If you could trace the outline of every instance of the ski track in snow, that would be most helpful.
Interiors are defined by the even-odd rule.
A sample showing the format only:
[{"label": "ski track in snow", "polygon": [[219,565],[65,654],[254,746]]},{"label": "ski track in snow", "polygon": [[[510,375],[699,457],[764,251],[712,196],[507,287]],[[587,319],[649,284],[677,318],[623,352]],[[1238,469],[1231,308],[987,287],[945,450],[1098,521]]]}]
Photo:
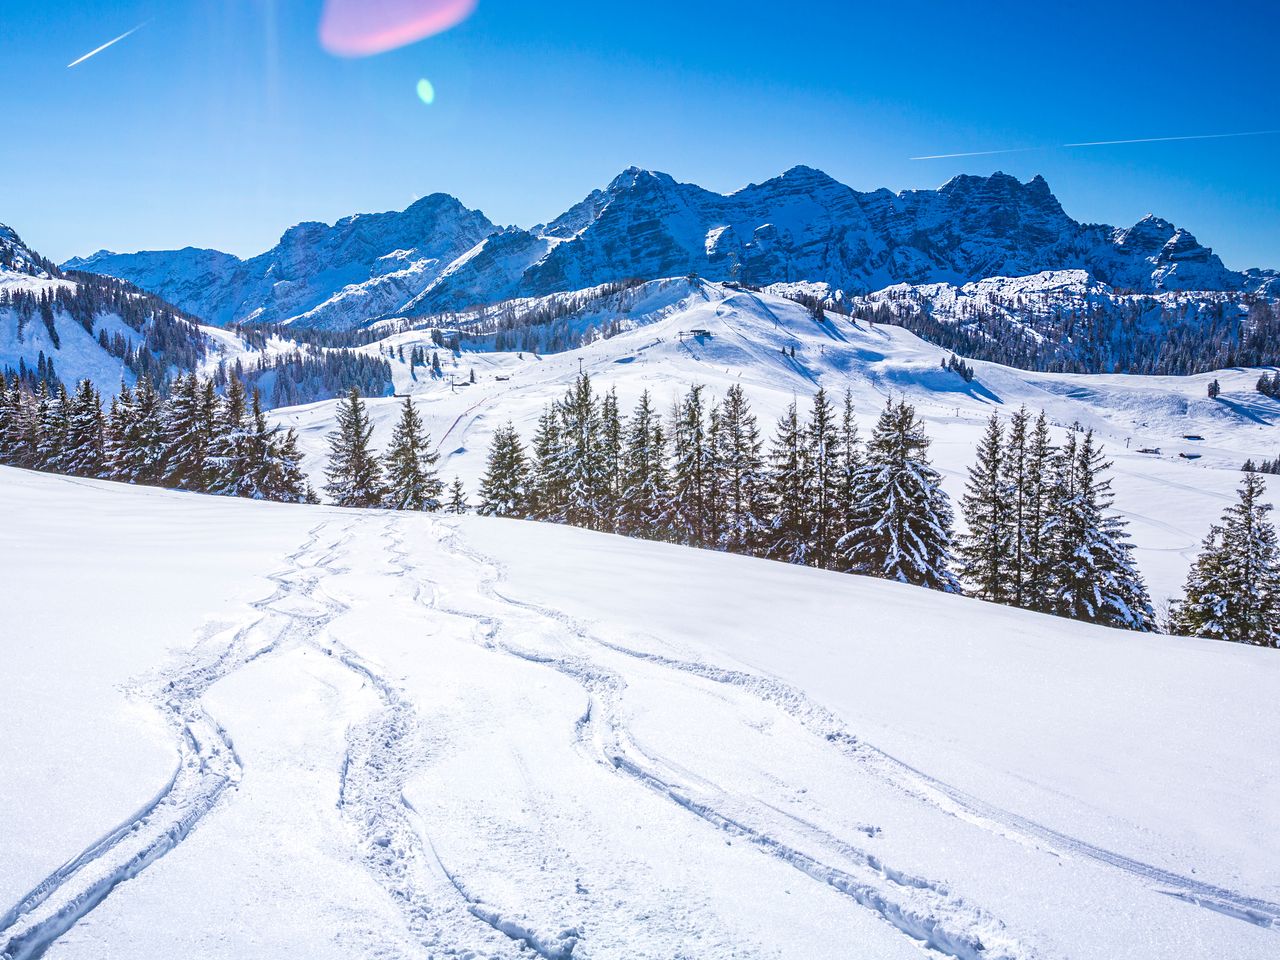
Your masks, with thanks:
[{"label": "ski track in snow", "polygon": [[[431,955],[474,960],[535,955],[550,960],[587,956],[585,924],[549,931],[516,912],[496,909],[442,861],[423,818],[404,796],[405,786],[428,763],[431,741],[407,694],[379,669],[326,631],[349,607],[325,589],[324,580],[347,573],[338,563],[359,526],[381,522],[393,575],[412,587],[412,603],[427,614],[469,619],[474,642],[494,652],[557,671],[582,686],[588,705],[575,724],[574,743],[580,755],[843,895],[922,947],[955,960],[1032,960],[1041,955],[989,912],[952,892],[945,884],[894,869],[862,846],[749,795],[738,795],[639,748],[627,729],[621,705],[627,679],[602,661],[620,657],[638,666],[718,684],[780,710],[848,761],[913,798],[992,833],[1057,855],[1086,858],[1130,874],[1157,892],[1263,927],[1280,927],[1280,906],[1175,873],[1088,843],[988,803],[896,759],[853,735],[834,714],[788,684],[771,677],[635,650],[593,634],[590,627],[560,610],[503,595],[504,566],[463,543],[456,529],[437,519],[431,522],[442,547],[476,572],[463,580],[464,596],[480,605],[474,610],[443,606],[439,585],[413,564],[397,517],[367,512],[343,525],[329,518],[318,523],[280,571],[268,575],[276,590],[253,605],[259,616],[229,631],[232,637],[211,657],[202,642],[177,665],[135,685],[129,693],[154,704],[173,730],[179,762],[171,779],[136,813],[56,870],[0,916],[0,959],[35,960],[122,883],[136,876],[182,842],[245,772],[230,736],[200,703],[211,686],[260,657],[303,644],[327,655],[370,687],[380,706],[348,730],[337,801],[339,813],[351,829],[357,858],[396,904],[412,937]],[[526,649],[505,639],[529,624],[554,638],[560,649]],[[782,819],[803,838],[804,851],[786,842],[768,824]],[[872,838],[875,827],[853,827]]]},{"label": "ski track in snow", "polygon": [[[1073,837],[983,800],[927,774],[856,737],[832,712],[810,700],[803,692],[775,678],[637,651],[592,635],[586,627],[561,611],[503,595],[497,587],[506,575],[500,563],[465,546],[453,535],[445,540],[449,549],[494,572],[481,583],[481,592],[493,601],[515,606],[553,620],[578,639],[628,657],[741,689],[783,710],[802,725],[891,786],[950,815],[1011,840],[1044,849],[1056,855],[1085,858],[1128,873],[1151,886],[1157,892],[1238,920],[1269,928],[1280,928],[1280,905],[1171,871]],[[667,795],[676,803],[732,833],[739,833],[805,872],[841,889],[840,883],[830,878],[822,864],[805,865],[806,856],[682,795],[678,789],[626,757],[620,753],[608,759],[615,767]],[[593,705],[578,726],[590,725],[602,690],[616,694],[625,683],[620,678],[576,661],[538,656],[496,644],[497,622],[486,617],[487,642],[517,656],[543,663],[578,679],[593,697]],[[967,957],[965,942],[938,945],[927,933],[927,925],[885,917],[902,930],[953,956]],[[946,887],[896,873],[871,855],[863,854],[867,866],[898,884],[927,887],[947,897]],[[846,851],[858,848],[830,836]],[[972,956],[1000,956],[980,949]]]},{"label": "ski track in snow", "polygon": [[[440,606],[433,593],[432,603],[439,611],[475,621],[477,640],[484,647],[558,671],[576,681],[588,695],[588,707],[575,724],[575,742],[586,757],[647,788],[723,832],[747,840],[758,849],[854,900],[916,943],[955,960],[1031,960],[1039,956],[1035,948],[1011,937],[1000,920],[952,895],[944,885],[896,871],[854,845],[813,828],[808,831],[817,843],[834,848],[859,868],[858,874],[824,863],[705,801],[697,800],[657,771],[673,765],[644,754],[632,741],[619,715],[618,702],[627,683],[618,673],[584,656],[559,656],[520,648],[498,638],[507,624],[502,617]],[[442,540],[447,549],[478,567],[477,592],[480,598],[522,615],[552,622],[554,633],[588,647],[609,648],[575,619],[559,611],[503,596],[493,585],[504,577],[501,565],[461,544],[451,533]],[[729,795],[713,785],[713,792]]]},{"label": "ski track in snow", "polygon": [[[332,618],[328,613],[317,616],[289,609],[289,603],[307,602],[315,583],[307,581],[303,557],[315,549],[327,521],[312,528],[304,545],[286,558],[287,568],[267,576],[277,587],[270,596],[251,605],[262,615],[236,630],[228,643],[212,660],[197,650],[187,655],[186,662],[136,686],[130,694],[153,703],[174,731],[179,763],[169,782],[139,811],[48,876],[0,917],[0,956],[6,960],[33,960],[106,898],[121,883],[135,877],[183,841],[229,787],[238,785],[244,769],[229,735],[201,706],[201,697],[214,683],[292,640],[314,636]],[[297,579],[301,579],[306,589],[297,590]]]}]

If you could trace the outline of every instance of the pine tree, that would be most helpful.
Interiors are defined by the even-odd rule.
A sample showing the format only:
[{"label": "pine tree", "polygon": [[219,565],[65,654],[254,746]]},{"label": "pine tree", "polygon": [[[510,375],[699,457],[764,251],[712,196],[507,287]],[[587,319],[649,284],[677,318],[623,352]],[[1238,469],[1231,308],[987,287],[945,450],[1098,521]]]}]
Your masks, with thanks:
[{"label": "pine tree", "polygon": [[33,422],[35,433],[34,439],[35,459],[33,466],[37,469],[52,472],[59,472],[64,454],[68,427],[68,415],[69,399],[63,386],[59,384],[54,392],[50,390],[47,382],[41,380],[37,395],[36,415]]},{"label": "pine tree", "polygon": [[817,567],[832,568],[837,566],[836,542],[843,533],[840,506],[840,439],[835,407],[828,399],[824,389],[819,388],[813,399],[812,409],[805,430],[806,461],[810,472],[808,489],[809,539],[811,554],[808,562]]},{"label": "pine tree", "polygon": [[455,477],[449,488],[449,496],[446,509],[449,513],[460,515],[468,512],[469,507],[464,487],[459,477]]},{"label": "pine tree", "polygon": [[860,493],[859,476],[865,463],[855,415],[852,391],[845,389],[840,429],[840,447],[839,472],[837,486],[837,510],[839,521],[836,538],[835,568],[839,570],[843,562],[843,556],[838,545],[847,533],[859,526],[857,508]]},{"label": "pine tree", "polygon": [[952,508],[941,486],[941,478],[926,456],[929,443],[914,409],[904,401],[889,401],[879,419],[867,448],[866,463],[859,476],[858,526],[848,532],[839,545],[850,571],[923,586],[948,592],[959,592],[959,585],[951,571]]},{"label": "pine tree", "polygon": [[721,503],[722,530],[718,544],[729,552],[752,554],[763,549],[768,522],[768,507],[762,445],[756,418],[751,411],[741,386],[735,383],[727,392],[722,407],[717,445],[720,482],[717,495]]},{"label": "pine tree", "polygon": [[[174,382],[163,411],[164,463],[164,486],[201,492],[210,489],[216,479],[213,468],[213,447],[216,429],[216,405],[210,405],[206,396],[206,385],[202,385],[195,374],[180,375]],[[207,382],[207,388],[212,391],[212,382]]]},{"label": "pine tree", "polygon": [[581,373],[560,405],[563,443],[562,454],[564,458],[562,471],[565,494],[564,522],[589,529],[605,529],[613,518],[607,501],[608,472],[605,465],[600,403],[594,395],[589,376]]},{"label": "pine tree", "polygon": [[136,484],[159,485],[163,482],[165,445],[162,400],[150,380],[145,376],[140,378],[132,392],[123,387],[118,406],[118,418],[112,425],[113,441],[109,468],[113,479]]},{"label": "pine tree", "polygon": [[529,469],[522,442],[512,423],[509,422],[494,433],[487,459],[486,472],[480,484],[478,513],[485,516],[514,517],[527,517],[530,507],[529,486],[530,482]]},{"label": "pine tree", "polygon": [[666,444],[660,418],[653,407],[650,393],[646,390],[642,394],[628,424],[622,468],[622,495],[619,506],[618,530],[624,534],[643,538],[665,540],[671,537],[671,506],[666,465]]},{"label": "pine tree", "polygon": [[534,462],[528,495],[528,505],[534,518],[554,522],[564,522],[567,509],[567,454],[559,403],[548,404],[540,416],[533,443]]},{"label": "pine tree", "polygon": [[[263,489],[266,499],[283,502],[316,504],[320,501],[311,486],[301,466],[302,456],[298,446],[298,436],[296,430],[290,428],[281,435],[278,428],[273,434],[271,450],[272,467],[268,482]],[[255,408],[255,423],[260,413]]]},{"label": "pine tree", "polygon": [[1238,491],[1239,501],[1228,508],[1219,524],[1213,525],[1187,578],[1184,598],[1175,608],[1171,626],[1176,632],[1226,641],[1280,648],[1280,549],[1275,528],[1268,518],[1272,506],[1264,502],[1265,486],[1260,474],[1248,473]]},{"label": "pine tree", "polygon": [[1132,549],[1120,519],[1107,513],[1113,500],[1109,479],[1103,478],[1110,465],[1094,442],[1091,431],[1072,430],[1058,455],[1052,492],[1053,514],[1048,529],[1055,600],[1052,612],[1072,619],[1135,630],[1149,630],[1155,628],[1155,618],[1145,586],[1133,560]]},{"label": "pine tree", "polygon": [[1007,556],[1005,560],[1005,602],[1018,607],[1027,606],[1026,593],[1029,536],[1027,511],[1030,495],[1028,473],[1030,415],[1025,407],[1020,407],[1010,418],[998,479],[1007,499]]},{"label": "pine tree", "polygon": [[353,387],[345,401],[339,402],[336,414],[336,429],[330,433],[330,452],[325,491],[336,505],[351,507],[373,507],[381,504],[383,491],[381,463],[370,447],[372,428],[358,390]]},{"label": "pine tree", "polygon": [[1053,467],[1056,451],[1052,443],[1046,415],[1042,409],[1026,442],[1025,463],[1021,471],[1024,485],[1023,516],[1022,578],[1020,582],[1021,606],[1042,612],[1053,612],[1056,603],[1053,570],[1052,532],[1053,516],[1052,499]]},{"label": "pine tree", "polygon": [[799,420],[796,405],[792,402],[777,423],[768,458],[767,493],[771,510],[771,519],[765,556],[787,563],[806,564],[811,562],[810,536],[811,476],[805,432]]},{"label": "pine tree", "polygon": [[243,382],[236,376],[228,381],[225,399],[215,412],[216,421],[210,445],[208,491],[231,496],[252,496],[252,486],[248,478],[252,470],[251,459],[248,401]]},{"label": "pine tree", "polygon": [[85,477],[100,477],[104,472],[104,437],[105,421],[103,416],[100,397],[92,382],[86,378],[79,383],[71,403],[67,434],[67,452],[63,462],[63,469],[69,474]]},{"label": "pine tree", "polygon": [[609,532],[616,532],[622,494],[622,460],[625,426],[620,412],[616,388],[611,388],[602,400],[599,439],[599,454],[601,462],[600,513],[597,528]]},{"label": "pine tree", "polygon": [[386,472],[386,507],[399,510],[435,511],[440,509],[443,492],[443,484],[435,468],[439,455],[431,450],[429,437],[424,428],[422,419],[410,398],[405,398],[400,416],[384,459]]},{"label": "pine tree", "polygon": [[709,459],[702,385],[693,385],[682,401],[677,403],[672,414],[673,462],[671,472],[672,519],[677,541],[696,547],[708,546],[709,510]]},{"label": "pine tree", "polygon": [[992,414],[979,445],[976,460],[970,468],[965,492],[961,504],[968,531],[959,541],[957,552],[961,577],[971,585],[973,595],[992,602],[1009,603],[1013,595],[1014,579],[1009,568],[1014,549],[1014,493],[1008,483],[1003,429],[997,415]]}]

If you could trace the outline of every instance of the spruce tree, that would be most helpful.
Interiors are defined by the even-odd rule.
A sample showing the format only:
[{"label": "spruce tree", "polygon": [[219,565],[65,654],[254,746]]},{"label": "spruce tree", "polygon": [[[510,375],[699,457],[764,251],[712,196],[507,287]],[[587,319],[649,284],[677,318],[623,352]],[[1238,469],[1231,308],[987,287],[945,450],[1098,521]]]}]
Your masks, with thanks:
[{"label": "spruce tree", "polygon": [[628,421],[621,479],[623,490],[619,505],[618,530],[624,534],[643,538],[665,540],[671,537],[671,505],[666,462],[666,443],[660,417],[653,406],[650,394],[646,389],[642,394],[632,415]]},{"label": "spruce tree", "polygon": [[1053,570],[1052,528],[1053,524],[1053,467],[1056,451],[1052,443],[1046,415],[1042,409],[1027,440],[1025,465],[1022,471],[1025,492],[1023,500],[1023,521],[1024,539],[1022,563],[1021,606],[1042,612],[1053,612],[1056,604]]},{"label": "spruce tree", "polygon": [[813,399],[812,408],[805,430],[806,461],[810,472],[808,490],[809,540],[811,552],[808,562],[817,567],[832,568],[838,566],[836,544],[844,532],[840,508],[840,437],[835,408],[820,387]]},{"label": "spruce tree", "polygon": [[1137,571],[1123,521],[1109,513],[1113,497],[1105,473],[1111,467],[1094,441],[1092,431],[1072,430],[1057,457],[1055,481],[1052,488],[1053,514],[1047,528],[1052,563],[1051,576],[1054,594],[1053,612],[1072,619],[1135,630],[1152,630],[1156,619],[1143,580]]},{"label": "spruce tree", "polygon": [[1027,595],[1030,554],[1030,527],[1029,508],[1034,495],[1031,489],[1030,464],[1031,423],[1029,411],[1021,406],[1010,418],[1004,452],[999,471],[999,481],[1007,497],[1008,553],[1005,564],[1006,580],[1004,602],[1021,607],[1028,606]]},{"label": "spruce tree", "polygon": [[567,508],[567,455],[559,403],[554,402],[545,407],[539,419],[533,442],[533,465],[528,496],[528,506],[534,518],[555,522],[564,522]]},{"label": "spruce tree", "polygon": [[[844,396],[840,428],[840,445],[839,472],[837,486],[837,508],[839,524],[835,541],[838,545],[845,535],[858,525],[857,510],[859,495],[859,476],[864,463],[863,453],[856,420],[852,391],[847,389]],[[843,555],[837,545],[834,559],[836,569],[840,569],[843,563]]]},{"label": "spruce tree", "polygon": [[766,556],[786,563],[807,564],[811,562],[810,536],[811,476],[805,433],[797,414],[796,405],[792,402],[777,423],[768,458],[767,493],[771,509],[771,519],[765,552]]},{"label": "spruce tree", "polygon": [[388,449],[384,458],[387,490],[384,504],[389,508],[401,510],[435,511],[440,509],[443,492],[443,484],[435,468],[439,455],[431,450],[430,439],[425,430],[422,419],[411,399],[406,397]]},{"label": "spruce tree", "polygon": [[1227,509],[1220,524],[1213,525],[1187,578],[1184,598],[1175,608],[1171,627],[1178,633],[1269,647],[1280,647],[1280,549],[1275,528],[1268,518],[1272,506],[1262,500],[1266,487],[1259,473],[1247,473],[1238,492],[1238,501]]},{"label": "spruce tree", "polygon": [[118,411],[118,421],[112,424],[113,442],[110,468],[113,479],[136,484],[157,485],[163,483],[165,443],[162,400],[150,380],[144,376],[139,379],[133,391],[122,390]]},{"label": "spruce tree", "polygon": [[769,520],[762,443],[756,419],[739,384],[729,387],[721,407],[720,426],[717,445],[720,482],[717,494],[721,502],[719,512],[722,518],[719,545],[732,553],[753,554],[763,549]]},{"label": "spruce tree", "polygon": [[465,491],[461,479],[456,476],[449,488],[449,495],[446,510],[451,514],[459,515],[467,513],[469,508]]},{"label": "spruce tree", "polygon": [[216,480],[212,467],[216,409],[211,410],[207,404],[204,387],[194,373],[180,376],[173,383],[163,414],[163,432],[165,445],[163,482],[166,487],[196,491],[207,491]]},{"label": "spruce tree", "polygon": [[528,517],[530,505],[529,487],[530,483],[529,469],[522,442],[512,423],[509,422],[494,433],[488,455],[486,471],[481,481],[477,512],[483,516]]},{"label": "spruce tree", "polygon": [[71,408],[68,420],[67,453],[62,464],[66,473],[83,477],[101,477],[104,469],[104,434],[105,424],[100,397],[92,382],[87,378],[80,381],[71,402]]},{"label": "spruce tree", "polygon": [[236,376],[228,381],[225,399],[215,412],[216,422],[210,447],[210,480],[207,488],[212,492],[232,496],[250,496],[252,487],[248,479],[251,458],[248,401],[243,382]]},{"label": "spruce tree", "polygon": [[599,451],[601,460],[602,476],[600,492],[600,517],[597,528],[610,532],[619,532],[617,526],[622,494],[622,460],[625,426],[620,412],[616,388],[611,388],[602,400]]},{"label": "spruce tree", "polygon": [[849,571],[958,593],[960,587],[951,570],[952,508],[941,486],[940,476],[927,459],[928,439],[913,407],[903,401],[890,400],[879,418],[866,451],[866,462],[859,476],[858,524],[839,544]]},{"label": "spruce tree", "polygon": [[370,447],[372,428],[358,389],[353,387],[345,400],[338,403],[336,414],[336,429],[330,433],[330,452],[325,491],[336,505],[351,507],[375,507],[382,502],[383,489],[381,463]]},{"label": "spruce tree", "polygon": [[703,547],[708,545],[710,482],[709,455],[706,431],[706,413],[702,385],[693,385],[682,401],[678,402],[673,410],[671,431],[673,451],[673,461],[670,474],[672,517],[676,540],[691,546]]},{"label": "spruce tree", "polygon": [[605,461],[600,403],[594,394],[589,376],[585,373],[579,375],[560,405],[562,429],[563,482],[565,499],[563,521],[572,525],[592,529],[606,529],[612,520],[607,501],[608,472]]},{"label": "spruce tree", "polygon": [[971,586],[973,595],[992,602],[1009,603],[1013,594],[1014,579],[1009,568],[1014,548],[1013,495],[1006,478],[1006,455],[1003,430],[997,415],[992,414],[978,447],[976,459],[970,470],[961,506],[968,530],[959,540],[957,551],[961,578]]}]

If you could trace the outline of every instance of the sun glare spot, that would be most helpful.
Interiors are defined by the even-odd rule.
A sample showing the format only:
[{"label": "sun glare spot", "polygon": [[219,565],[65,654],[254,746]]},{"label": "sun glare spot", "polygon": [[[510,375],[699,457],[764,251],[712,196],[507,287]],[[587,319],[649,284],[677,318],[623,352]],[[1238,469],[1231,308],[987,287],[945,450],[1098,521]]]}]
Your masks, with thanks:
[{"label": "sun glare spot", "polygon": [[430,105],[434,102],[435,96],[435,89],[432,83],[428,79],[422,78],[417,82],[416,89],[418,98],[425,104]]},{"label": "sun glare spot", "polygon": [[382,53],[448,30],[467,18],[476,8],[477,0],[325,0],[320,27],[320,42],[325,49],[337,55],[355,57]]}]

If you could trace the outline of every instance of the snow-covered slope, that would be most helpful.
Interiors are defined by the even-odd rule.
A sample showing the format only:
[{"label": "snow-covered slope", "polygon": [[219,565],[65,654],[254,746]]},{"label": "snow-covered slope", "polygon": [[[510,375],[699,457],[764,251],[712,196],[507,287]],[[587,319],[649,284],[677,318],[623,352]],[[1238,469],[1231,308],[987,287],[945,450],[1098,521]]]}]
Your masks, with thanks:
[{"label": "snow-covered slope", "polygon": [[24,549],[0,552],[7,601],[0,647],[7,684],[0,706],[0,954],[55,959],[457,957],[636,958],[1109,958],[1273,958],[1280,915],[1280,721],[1274,709],[1280,662],[1270,650],[1116,632],[889,583],[523,522],[270,505],[0,470],[6,530]]},{"label": "snow-covered slope", "polygon": [[[25,246],[16,232],[0,223],[0,371],[37,371],[42,357],[53,364],[54,374],[69,385],[87,376],[105,393],[112,394],[123,380],[132,384],[136,373],[122,357],[143,348],[152,355],[153,367],[186,366],[217,356],[217,344],[193,323],[174,315],[173,308],[153,296],[108,279],[65,274]],[[47,311],[38,305],[42,299],[50,301]]]},{"label": "snow-covered slope", "polygon": [[1084,270],[1115,288],[1138,290],[1280,291],[1274,271],[1233,272],[1187,231],[1151,215],[1126,229],[1080,223],[1067,216],[1042,177],[1023,183],[1006,174],[956,177],[936,190],[858,192],[811,168],[797,167],[773,179],[724,196],[652,171],[631,168],[543,227],[499,231],[482,215],[441,194],[428,197],[402,212],[350,217],[335,225],[303,224],[289,230],[275,249],[245,262],[214,251],[192,250],[122,254],[103,252],[69,262],[77,268],[124,277],[165,297],[214,324],[260,320],[349,329],[370,318],[408,310],[424,314],[620,281],[687,274],[760,283],[818,281],[852,293],[865,293],[897,283],[957,283],[1067,269]]},{"label": "snow-covered slope", "polygon": [[[543,405],[562,396],[579,369],[587,371],[601,390],[616,386],[625,411],[648,388],[661,412],[692,383],[703,383],[717,397],[741,382],[766,434],[793,398],[803,409],[819,385],[836,395],[852,389],[865,434],[890,395],[905,397],[918,407],[935,442],[932,451],[952,498],[958,498],[985,419],[995,412],[1005,417],[1023,403],[1034,411],[1044,408],[1059,430],[1077,422],[1096,429],[1114,461],[1118,507],[1129,518],[1141,565],[1157,601],[1179,594],[1186,571],[1208,527],[1233,498],[1245,458],[1270,459],[1280,454],[1280,403],[1254,391],[1258,370],[1231,370],[1188,377],[1159,377],[1033,373],[977,361],[972,384],[939,366],[949,354],[899,327],[852,322],[832,312],[819,324],[803,306],[781,297],[679,278],[644,284],[585,304],[556,322],[578,332],[616,326],[623,332],[556,355],[490,351],[491,337],[456,358],[432,345],[428,329],[399,333],[362,349],[384,354],[388,345],[439,351],[447,376],[432,381],[420,367],[412,380],[408,365],[391,358],[397,393],[412,393],[442,454],[441,468],[447,480],[457,473],[474,495],[492,433],[509,419],[530,439]],[[332,401],[276,411],[279,422],[299,429],[309,469],[319,489],[335,405]],[[369,401],[377,445],[387,444],[401,401],[384,397]],[[1224,391],[1216,401],[1207,399],[1207,385],[1216,375]],[[474,369],[477,384],[451,388],[450,380],[466,381]],[[689,336],[701,328],[709,337]]]}]

